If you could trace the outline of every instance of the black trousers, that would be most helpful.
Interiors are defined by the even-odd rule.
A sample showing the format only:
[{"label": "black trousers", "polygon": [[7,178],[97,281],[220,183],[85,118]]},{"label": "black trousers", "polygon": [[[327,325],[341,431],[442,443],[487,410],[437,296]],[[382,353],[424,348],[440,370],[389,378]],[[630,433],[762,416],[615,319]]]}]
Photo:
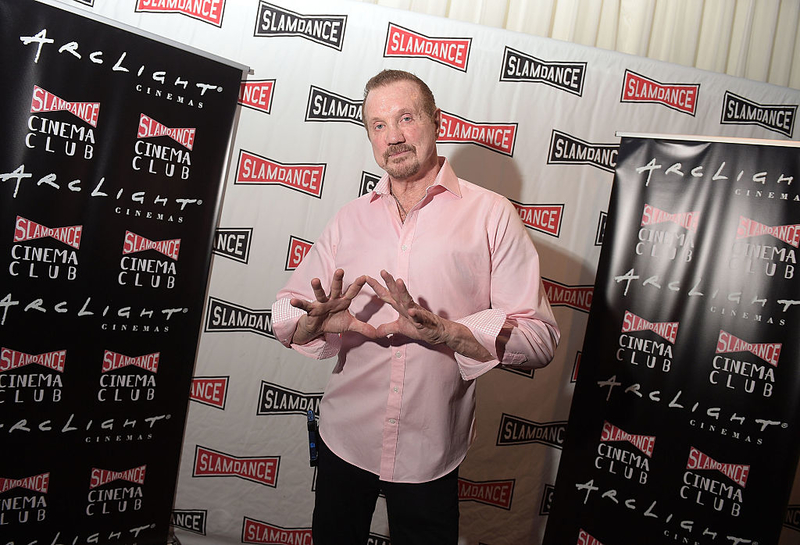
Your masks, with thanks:
[{"label": "black trousers", "polygon": [[378,496],[382,491],[385,495],[392,545],[457,545],[459,512],[458,499],[458,469],[437,480],[422,484],[392,483],[379,480],[378,476],[354,466],[340,459],[319,440],[319,455],[312,529],[314,545],[366,545],[369,539],[370,525]]}]

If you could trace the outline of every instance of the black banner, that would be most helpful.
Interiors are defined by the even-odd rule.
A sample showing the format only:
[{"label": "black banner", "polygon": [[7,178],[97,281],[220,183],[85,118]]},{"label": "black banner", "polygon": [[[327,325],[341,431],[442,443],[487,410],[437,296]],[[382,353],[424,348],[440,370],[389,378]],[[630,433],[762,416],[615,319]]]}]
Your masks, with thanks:
[{"label": "black banner", "polygon": [[3,0],[0,5],[3,86],[0,90],[0,211],[0,531],[4,543],[165,543],[167,535],[219,203],[220,188],[242,74],[241,69],[49,5]]},{"label": "black banner", "polygon": [[797,333],[800,296],[796,256],[800,239],[800,193],[794,180],[800,173],[798,148],[738,143],[677,141],[623,138],[578,378],[545,539],[547,545],[573,544],[686,543],[709,545],[747,543],[774,544],[778,541],[798,457],[798,409],[800,382]]}]

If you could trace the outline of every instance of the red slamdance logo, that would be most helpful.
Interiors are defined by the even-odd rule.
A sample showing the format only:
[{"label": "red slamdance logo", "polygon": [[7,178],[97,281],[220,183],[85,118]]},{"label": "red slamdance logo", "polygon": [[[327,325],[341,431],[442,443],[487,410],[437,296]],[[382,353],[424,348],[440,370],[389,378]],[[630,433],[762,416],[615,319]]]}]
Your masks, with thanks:
[{"label": "red slamdance logo", "polygon": [[275,80],[266,80],[262,81],[241,81],[238,102],[243,105],[268,114],[271,112],[272,99],[274,91]]},{"label": "red slamdance logo", "polygon": [[516,209],[524,225],[534,230],[559,237],[562,220],[564,205],[531,205],[519,203],[511,201],[513,205]]},{"label": "red slamdance logo", "polygon": [[135,8],[135,12],[172,13],[178,13],[210,23],[221,28],[224,8],[225,6],[225,0],[137,0]]},{"label": "red slamdance logo", "polygon": [[313,245],[313,243],[290,235],[289,249],[287,257],[286,270],[295,270],[300,264],[305,256]]},{"label": "red slamdance logo", "polygon": [[5,478],[0,478],[0,494],[15,488],[22,488],[41,493],[47,493],[49,486],[49,480],[50,472],[19,479]]},{"label": "red slamdance logo", "polygon": [[605,420],[602,429],[600,440],[604,442],[623,441],[627,441],[646,455],[652,457],[656,436],[635,435],[628,433]]},{"label": "red slamdance logo", "polygon": [[140,119],[138,127],[137,138],[146,138],[167,136],[191,151],[193,147],[196,132],[196,128],[170,128],[142,113]]},{"label": "red slamdance logo", "polygon": [[591,307],[594,286],[568,286],[548,279],[542,278],[542,282],[551,306],[565,306],[588,313]]},{"label": "red slamdance logo", "polygon": [[672,222],[691,231],[696,232],[698,227],[700,212],[695,212],[671,213],[664,211],[649,204],[645,204],[641,222],[641,226],[656,224],[666,222]]},{"label": "red slamdance logo", "polygon": [[276,488],[280,457],[239,457],[212,450],[198,445],[196,451],[193,472],[193,477],[237,477]]},{"label": "red slamdance logo", "polygon": [[750,465],[723,463],[718,462],[700,451],[694,447],[690,447],[690,451],[686,469],[709,470],[715,470],[719,471],[734,482],[743,487],[745,487],[749,474]]},{"label": "red slamdance logo", "polygon": [[90,482],[90,488],[96,488],[116,480],[124,480],[135,484],[144,485],[146,470],[146,464],[138,467],[123,471],[114,471],[96,468],[92,468]]},{"label": "red slamdance logo", "polygon": [[673,344],[675,343],[679,325],[679,322],[651,322],[632,313],[626,310],[624,316],[623,321],[622,332],[651,331]]},{"label": "red slamdance logo", "polygon": [[750,343],[739,338],[723,330],[720,330],[716,350],[716,354],[747,351],[751,353],[775,367],[777,367],[782,347],[782,343]]},{"label": "red slamdance logo", "polygon": [[244,517],[242,533],[242,543],[273,545],[312,545],[312,532],[310,528],[284,528],[246,517]]},{"label": "red slamdance logo", "polygon": [[442,111],[441,116],[441,124],[437,141],[445,143],[471,143],[509,156],[513,156],[518,123],[484,123],[474,122],[446,112]]},{"label": "red slamdance logo", "polygon": [[2,347],[0,350],[0,372],[20,368],[34,363],[59,372],[63,372],[65,367],[66,354],[66,350],[55,351],[39,354],[29,354]]},{"label": "red slamdance logo", "polygon": [[178,261],[181,239],[173,239],[157,241],[152,241],[130,231],[126,231],[123,246],[123,255],[140,252],[148,250],[154,250],[176,261]]},{"label": "red slamdance logo", "polygon": [[240,155],[235,184],[274,185],[282,185],[321,199],[322,186],[325,172],[325,164],[283,164],[248,152],[240,149]]},{"label": "red slamdance logo", "polygon": [[795,224],[776,226],[771,226],[765,225],[752,219],[740,215],[740,219],[736,238],[738,239],[754,237],[764,235],[769,235],[790,245],[796,248],[800,245],[800,224]]},{"label": "red slamdance logo", "polygon": [[128,366],[136,366],[153,373],[157,373],[160,356],[160,353],[154,353],[133,357],[120,354],[111,351],[105,350],[103,359],[102,372],[104,373]]},{"label": "red slamdance logo", "polygon": [[82,120],[96,128],[99,114],[100,103],[92,102],[69,102],[37,86],[34,86],[30,111],[32,113],[37,113],[63,111],[67,111]]},{"label": "red slamdance logo", "polygon": [[387,37],[384,53],[384,57],[401,57],[426,58],[465,72],[467,68],[471,43],[471,38],[432,38],[394,24],[390,23],[388,28]]},{"label": "red slamdance logo", "polygon": [[582,529],[580,529],[578,534],[577,545],[603,545],[601,542],[589,534],[589,533]]},{"label": "red slamdance logo", "polygon": [[695,114],[700,84],[661,83],[626,69],[624,76],[623,90],[621,102],[659,103],[676,110],[694,116]]},{"label": "red slamdance logo", "polygon": [[458,497],[459,501],[473,501],[505,509],[510,511],[515,481],[513,480],[504,480],[496,481],[476,482],[461,478],[458,478]]},{"label": "red slamdance logo", "polygon": [[190,400],[201,403],[224,410],[229,377],[195,377],[192,381],[190,396]]},{"label": "red slamdance logo", "polygon": [[69,246],[79,249],[82,233],[82,226],[79,225],[54,228],[47,227],[17,215],[15,226],[13,242],[21,242],[48,237],[52,238]]}]

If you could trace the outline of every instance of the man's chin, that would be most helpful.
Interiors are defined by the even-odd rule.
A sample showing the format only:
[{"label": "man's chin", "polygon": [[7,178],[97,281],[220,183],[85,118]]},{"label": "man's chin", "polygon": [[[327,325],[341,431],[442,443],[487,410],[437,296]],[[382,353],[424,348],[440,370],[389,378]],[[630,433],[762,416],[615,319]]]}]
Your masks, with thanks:
[{"label": "man's chin", "polygon": [[390,176],[393,180],[400,181],[405,181],[411,178],[418,173],[419,169],[418,168],[408,169],[399,169],[387,168],[386,171]]},{"label": "man's chin", "polygon": [[419,170],[420,165],[416,163],[407,164],[409,161],[403,161],[393,164],[390,162],[385,165],[384,169],[393,179],[401,181],[410,178],[416,174]]}]

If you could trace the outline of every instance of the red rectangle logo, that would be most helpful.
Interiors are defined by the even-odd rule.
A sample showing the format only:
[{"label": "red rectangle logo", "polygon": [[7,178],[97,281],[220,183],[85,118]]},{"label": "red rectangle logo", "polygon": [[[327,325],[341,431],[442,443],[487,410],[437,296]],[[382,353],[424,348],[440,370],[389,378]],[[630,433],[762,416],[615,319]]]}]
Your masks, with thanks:
[{"label": "red rectangle logo", "polygon": [[225,4],[225,0],[137,0],[135,8],[135,12],[168,13],[177,13],[210,23],[221,28]]},{"label": "red rectangle logo", "polygon": [[196,128],[170,128],[141,112],[137,134],[137,138],[146,138],[167,136],[187,149],[192,150],[196,134]]},{"label": "red rectangle logo", "polygon": [[532,205],[519,203],[511,201],[519,214],[522,221],[525,226],[534,230],[557,237],[559,236],[562,223],[564,205]]},{"label": "red rectangle logo", "polygon": [[130,231],[126,231],[124,239],[122,254],[125,255],[150,250],[154,250],[176,261],[178,260],[180,248],[181,239],[174,239],[153,241]]},{"label": "red rectangle logo", "polygon": [[474,501],[508,510],[510,510],[512,501],[515,482],[514,480],[475,482],[460,478],[458,480],[458,493],[459,501]]},{"label": "red rectangle logo", "polygon": [[192,381],[190,396],[190,400],[221,409],[225,407],[229,377],[195,377]]},{"label": "red rectangle logo", "polygon": [[275,83],[275,80],[269,80],[251,81],[247,81],[241,82],[238,102],[243,105],[270,115]]},{"label": "red rectangle logo", "polygon": [[7,478],[0,478],[0,494],[15,488],[21,488],[42,493],[47,493],[49,488],[49,480],[50,472],[19,479]]},{"label": "red rectangle logo", "polygon": [[769,226],[752,219],[740,215],[740,219],[736,237],[738,239],[754,237],[765,235],[771,236],[796,248],[800,245],[800,224],[793,224],[774,226]]},{"label": "red rectangle logo", "polygon": [[96,488],[116,480],[122,480],[141,485],[145,483],[146,465],[142,465],[125,471],[114,471],[96,468],[92,468],[90,483],[90,488]]},{"label": "red rectangle logo", "polygon": [[37,364],[52,370],[63,373],[65,366],[66,354],[66,350],[62,350],[39,354],[29,354],[4,347],[0,349],[0,372],[16,369],[31,364]]},{"label": "red rectangle logo", "polygon": [[13,242],[22,242],[47,237],[52,238],[76,249],[79,249],[82,235],[82,225],[70,226],[53,228],[42,225],[20,216],[16,216]]},{"label": "red rectangle logo", "polygon": [[68,111],[76,117],[84,121],[93,127],[97,126],[100,104],[96,102],[69,102],[55,95],[40,87],[34,86],[30,110],[31,113],[37,113],[61,111]]},{"label": "red rectangle logo", "polygon": [[241,149],[239,159],[235,184],[264,185],[281,185],[321,199],[325,170],[325,164],[285,164],[253,154]]},{"label": "red rectangle logo", "polygon": [[693,116],[695,115],[700,84],[666,83],[662,83],[627,70],[625,72],[621,102],[658,103],[673,109]]},{"label": "red rectangle logo", "polygon": [[153,353],[134,357],[116,353],[111,351],[105,350],[104,352],[103,363],[101,372],[105,373],[111,371],[124,367],[131,366],[135,366],[153,373],[157,373],[160,357],[160,353]]},{"label": "red rectangle logo", "polygon": [[549,301],[551,306],[566,306],[584,312],[589,312],[593,296],[594,286],[572,286],[564,285],[554,281],[542,278],[542,281]]},{"label": "red rectangle logo", "polygon": [[280,457],[239,457],[209,449],[198,445],[196,449],[193,472],[193,477],[236,477],[272,487],[276,487],[279,467]]},{"label": "red rectangle logo", "polygon": [[389,24],[384,52],[384,57],[399,57],[426,58],[453,68],[466,72],[468,63],[471,44],[471,38],[432,38],[389,22]]},{"label": "red rectangle logo", "polygon": [[446,112],[442,111],[441,116],[441,124],[438,137],[438,142],[447,143],[471,143],[509,156],[513,156],[518,124],[514,123],[500,123],[474,122]]},{"label": "red rectangle logo", "polygon": [[313,245],[313,243],[294,236],[290,236],[289,247],[285,270],[289,271],[294,270],[297,268]]}]

